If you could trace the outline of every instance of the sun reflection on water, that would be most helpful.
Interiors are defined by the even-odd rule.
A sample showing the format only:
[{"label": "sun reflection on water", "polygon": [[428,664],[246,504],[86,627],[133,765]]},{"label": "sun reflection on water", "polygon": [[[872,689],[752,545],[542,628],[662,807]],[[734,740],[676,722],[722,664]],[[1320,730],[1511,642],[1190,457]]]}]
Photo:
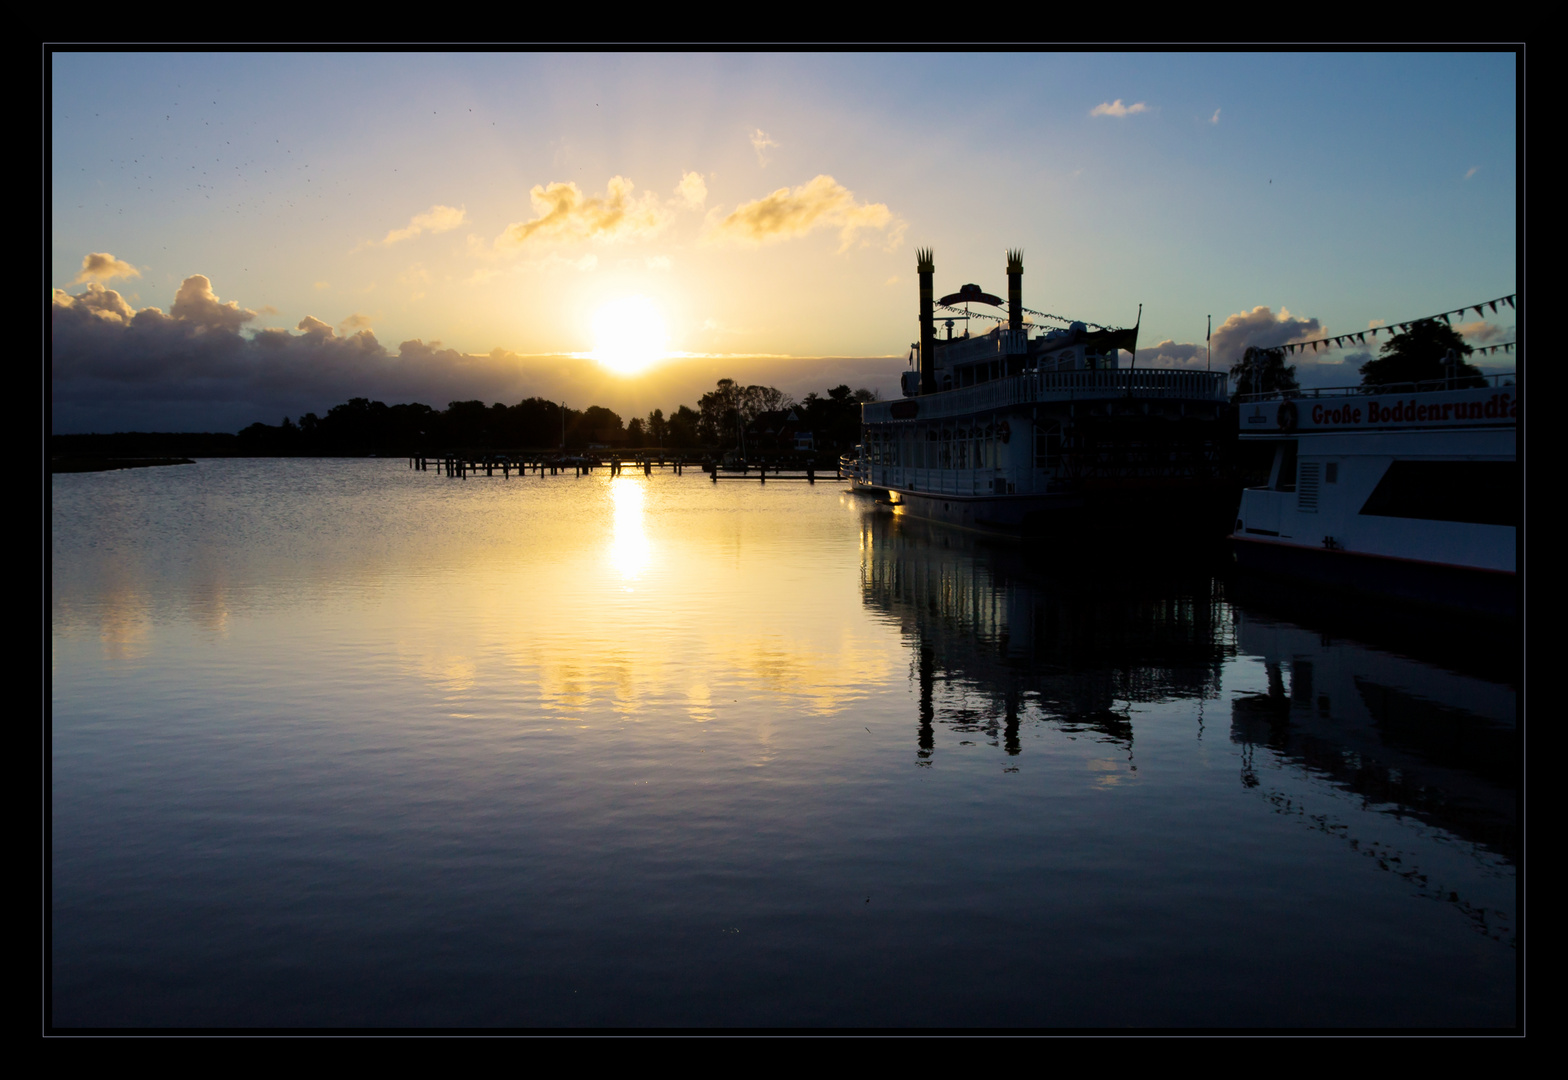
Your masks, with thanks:
[{"label": "sun reflection on water", "polygon": [[[613,531],[611,540],[609,561],[620,573],[624,581],[630,582],[639,580],[651,561],[652,547],[646,533],[644,517],[645,490],[643,482],[629,476],[619,476],[610,481],[609,492],[613,507]],[[629,584],[625,590],[633,591]]]}]

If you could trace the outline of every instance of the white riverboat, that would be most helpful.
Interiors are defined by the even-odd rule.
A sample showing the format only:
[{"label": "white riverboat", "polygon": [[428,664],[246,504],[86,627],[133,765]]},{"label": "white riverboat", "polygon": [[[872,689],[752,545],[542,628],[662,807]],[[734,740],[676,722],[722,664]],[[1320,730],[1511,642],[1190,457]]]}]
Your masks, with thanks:
[{"label": "white riverboat", "polygon": [[[1008,301],[971,286],[934,300],[932,254],[922,250],[918,255],[921,340],[911,351],[919,367],[904,374],[902,399],[864,404],[857,488],[885,494],[899,512],[970,528],[1032,533],[1087,530],[1135,541],[1206,531],[1223,537],[1235,496],[1225,477],[1225,447],[1231,436],[1225,372],[1132,368],[1137,329],[1091,328],[1080,322],[1031,337],[1023,319],[1021,252],[1008,252]],[[952,335],[959,304],[1006,308],[1006,322],[983,334]],[[956,314],[946,322],[947,339],[937,340],[934,311],[938,303]]]},{"label": "white riverboat", "polygon": [[1518,613],[1516,550],[1524,500],[1517,454],[1517,421],[1521,400],[1516,378],[1510,374],[1428,383],[1255,396],[1241,401],[1238,416],[1241,444],[1274,449],[1266,482],[1244,488],[1231,535],[1238,563],[1247,568],[1299,577],[1381,598],[1388,597],[1507,617]]}]

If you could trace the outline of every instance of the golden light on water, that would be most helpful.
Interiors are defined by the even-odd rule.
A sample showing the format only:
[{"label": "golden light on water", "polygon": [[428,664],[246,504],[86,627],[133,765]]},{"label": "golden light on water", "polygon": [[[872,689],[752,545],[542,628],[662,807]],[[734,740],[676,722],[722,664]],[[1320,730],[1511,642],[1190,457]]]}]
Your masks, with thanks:
[{"label": "golden light on water", "polygon": [[633,477],[620,476],[613,479],[610,485],[610,495],[613,505],[613,537],[611,543],[610,561],[628,583],[637,580],[651,561],[651,545],[644,525],[644,484]]},{"label": "golden light on water", "polygon": [[635,295],[611,301],[600,307],[593,317],[594,347],[592,357],[611,371],[627,376],[641,373],[668,354],[668,335],[663,315],[653,301],[643,296]]}]

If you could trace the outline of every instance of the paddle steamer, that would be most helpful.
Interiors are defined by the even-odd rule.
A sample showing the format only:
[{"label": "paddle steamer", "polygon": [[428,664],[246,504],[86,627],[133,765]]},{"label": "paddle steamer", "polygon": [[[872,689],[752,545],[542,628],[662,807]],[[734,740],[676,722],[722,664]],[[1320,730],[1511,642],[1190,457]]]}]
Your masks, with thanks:
[{"label": "paddle steamer", "polygon": [[[902,399],[864,404],[856,486],[885,495],[898,512],[969,528],[1034,534],[1064,530],[1139,541],[1202,532],[1223,537],[1234,502],[1234,487],[1226,482],[1226,448],[1234,439],[1225,373],[1179,369],[1137,369],[1133,364],[1138,326],[1122,329],[1075,322],[1044,332],[1025,323],[1022,252],[1007,252],[1008,298],[1005,302],[973,284],[935,300],[933,255],[928,249],[918,253],[920,341],[911,347],[912,368],[902,378]],[[1007,317],[987,333],[973,334],[968,329],[974,305],[1004,309]],[[945,339],[936,336],[936,309],[948,311]],[[961,320],[966,330],[955,338],[953,325]]]}]

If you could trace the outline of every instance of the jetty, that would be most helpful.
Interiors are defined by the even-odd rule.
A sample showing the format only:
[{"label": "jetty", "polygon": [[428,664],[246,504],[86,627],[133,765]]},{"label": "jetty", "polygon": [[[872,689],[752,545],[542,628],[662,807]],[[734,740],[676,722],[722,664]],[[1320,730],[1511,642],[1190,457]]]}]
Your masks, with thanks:
[{"label": "jetty", "polygon": [[717,457],[712,452],[646,449],[608,452],[593,450],[581,453],[529,450],[448,450],[429,455],[416,455],[408,458],[409,468],[418,471],[434,471],[451,478],[528,476],[587,475],[597,471],[607,471],[613,476],[628,471],[640,471],[648,477],[656,470],[682,475],[693,466],[710,475],[711,480],[749,480],[758,482],[798,480],[810,483],[848,480],[837,463],[824,466],[812,458],[788,456],[741,459],[732,453]]}]

